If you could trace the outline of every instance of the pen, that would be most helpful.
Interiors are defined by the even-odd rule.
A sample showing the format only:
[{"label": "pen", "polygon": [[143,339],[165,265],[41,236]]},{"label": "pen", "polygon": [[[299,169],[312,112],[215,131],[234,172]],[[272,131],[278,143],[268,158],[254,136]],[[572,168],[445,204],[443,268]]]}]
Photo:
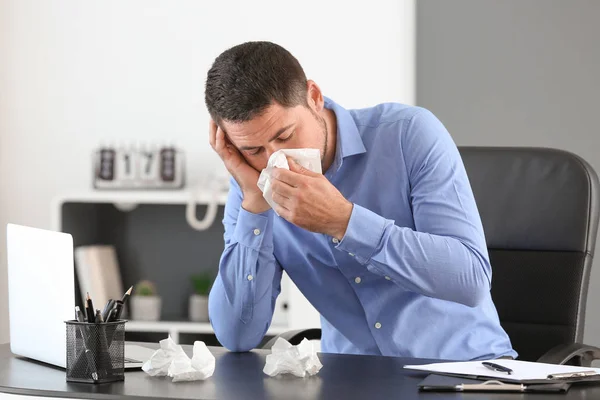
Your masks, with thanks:
[{"label": "pen", "polygon": [[[99,378],[99,376],[96,368],[94,356],[88,347],[87,339],[88,340],[87,330],[83,327],[79,326],[79,329],[82,336],[83,352],[86,357],[88,362],[88,366],[92,371],[92,377],[96,382]],[[78,322],[85,322],[84,316],[79,306],[76,306],[75,309],[76,318]],[[76,360],[75,365],[78,365],[81,358],[81,353]]]},{"label": "pen", "polygon": [[[110,363],[109,344],[106,336],[105,325],[101,325],[95,327],[100,343],[100,353],[96,356],[98,356],[98,361],[100,365],[106,365],[107,361]],[[95,315],[95,324],[103,324],[104,322],[102,315],[98,308]],[[105,377],[108,373],[105,368],[101,368],[99,372],[101,377]]]},{"label": "pen", "polygon": [[114,305],[114,301],[113,299],[109,299],[103,310],[102,315],[104,321],[107,321],[109,315]]},{"label": "pen", "polygon": [[[114,300],[112,308],[108,313],[108,317],[105,318],[105,322],[113,322],[120,319],[123,309],[124,305],[127,301],[131,294],[133,289],[132,285],[123,296],[121,300]],[[113,331],[111,336],[108,340],[108,346],[111,345],[114,338],[115,331]]]},{"label": "pen", "polygon": [[76,306],[75,309],[76,320],[79,322],[85,322],[85,318],[79,306]]},{"label": "pen", "polygon": [[119,319],[121,315],[123,303],[119,300],[115,300],[114,306],[109,313],[107,318],[104,322],[113,322]]},{"label": "pen", "polygon": [[121,318],[121,316],[123,309],[123,302],[120,300],[116,300],[115,303],[114,308],[116,311],[115,316],[115,320],[117,320]]},{"label": "pen", "polygon": [[[123,302],[120,300],[115,300],[115,303],[113,308],[109,314],[109,316],[106,322],[112,322],[116,321],[120,319],[123,308]],[[111,345],[114,338],[115,331],[113,329],[111,337],[108,340],[108,346],[110,346]]]},{"label": "pen", "polygon": [[115,301],[112,299],[108,299],[105,306],[104,305],[104,310],[102,310],[102,318],[103,318],[105,322],[110,312],[110,309],[111,311],[114,303],[115,305]]},{"label": "pen", "polygon": [[510,375],[512,374],[513,370],[509,368],[495,363],[489,362],[482,362],[483,365],[489,369],[494,370],[492,371],[504,372]]},{"label": "pen", "polygon": [[103,323],[104,321],[101,313],[99,309],[96,310],[95,319],[95,323]]},{"label": "pen", "polygon": [[93,323],[95,319],[93,304],[92,300],[90,297],[89,292],[87,292],[86,305],[87,322],[89,323]]},{"label": "pen", "polygon": [[108,314],[108,316],[105,321],[106,323],[115,321],[117,319],[116,316],[117,311],[116,308],[112,308]]}]

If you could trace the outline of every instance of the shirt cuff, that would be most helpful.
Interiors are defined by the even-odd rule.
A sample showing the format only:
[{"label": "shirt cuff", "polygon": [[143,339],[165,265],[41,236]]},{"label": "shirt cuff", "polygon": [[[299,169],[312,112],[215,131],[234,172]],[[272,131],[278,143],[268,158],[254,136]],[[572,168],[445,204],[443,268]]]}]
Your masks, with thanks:
[{"label": "shirt cuff", "polygon": [[345,235],[335,249],[343,251],[355,256],[355,259],[362,264],[367,264],[378,247],[382,239],[388,220],[377,214],[361,206],[354,204]]},{"label": "shirt cuff", "polygon": [[233,240],[252,249],[259,250],[263,247],[273,247],[273,226],[274,212],[272,209],[259,214],[255,214],[240,208],[237,221],[233,235]]}]

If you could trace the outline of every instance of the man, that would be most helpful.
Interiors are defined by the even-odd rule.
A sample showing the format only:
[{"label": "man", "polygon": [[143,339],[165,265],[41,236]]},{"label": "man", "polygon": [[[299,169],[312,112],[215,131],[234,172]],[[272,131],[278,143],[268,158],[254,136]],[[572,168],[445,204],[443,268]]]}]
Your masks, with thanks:
[{"label": "man", "polygon": [[[456,147],[443,125],[428,110],[397,104],[385,104],[361,110],[347,110],[325,97],[315,82],[307,80],[300,64],[288,51],[270,42],[248,42],[229,49],[216,59],[207,76],[205,100],[212,119],[210,123],[210,143],[232,175],[231,187],[224,214],[225,244],[218,275],[210,294],[209,309],[212,325],[221,344],[233,351],[247,351],[259,344],[270,324],[283,268],[306,297],[321,314],[323,352],[329,352],[461,360],[486,359],[516,355],[500,323],[490,295],[491,270],[482,225],[462,161]],[[321,150],[323,175],[309,171],[290,160],[290,171],[278,168],[273,174],[272,189],[276,210],[269,207],[257,185],[258,176],[275,150],[312,147]]]}]

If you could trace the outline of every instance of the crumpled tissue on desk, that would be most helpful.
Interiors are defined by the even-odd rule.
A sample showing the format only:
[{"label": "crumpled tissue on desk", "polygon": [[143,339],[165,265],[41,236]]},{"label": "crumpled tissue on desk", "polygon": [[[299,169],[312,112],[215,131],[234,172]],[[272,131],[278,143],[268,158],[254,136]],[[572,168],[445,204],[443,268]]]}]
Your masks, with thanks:
[{"label": "crumpled tissue on desk", "polygon": [[213,375],[215,368],[215,358],[204,343],[205,342],[199,341],[194,342],[192,359],[189,358],[181,346],[176,344],[170,337],[160,341],[160,347],[142,367],[142,370],[151,376],[168,376],[173,378],[172,382],[187,381],[204,380]]},{"label": "crumpled tissue on desk", "polygon": [[267,355],[266,362],[263,372],[268,375],[273,377],[278,375],[287,373],[292,374],[298,377],[313,376],[319,372],[322,366],[312,342],[304,338],[300,344],[296,346],[291,345],[288,341],[282,338],[278,338],[272,348],[272,354]]}]

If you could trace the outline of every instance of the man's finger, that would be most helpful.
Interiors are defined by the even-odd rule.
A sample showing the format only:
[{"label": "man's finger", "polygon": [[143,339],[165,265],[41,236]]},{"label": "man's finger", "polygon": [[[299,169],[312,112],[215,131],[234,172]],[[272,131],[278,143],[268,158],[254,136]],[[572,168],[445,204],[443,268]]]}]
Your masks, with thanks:
[{"label": "man's finger", "polygon": [[289,221],[291,214],[290,210],[276,203],[274,209],[280,217],[281,217]]},{"label": "man's finger", "polygon": [[271,184],[271,188],[273,192],[289,198],[294,196],[297,189],[289,184],[277,179],[272,179]]},{"label": "man's finger", "polygon": [[290,186],[294,187],[298,187],[301,183],[303,176],[295,172],[282,168],[277,168],[272,171],[271,177],[276,180],[280,181]]},{"label": "man's finger", "polygon": [[274,192],[272,194],[272,198],[275,203],[280,206],[286,209],[289,209],[290,205],[290,199],[278,193]]},{"label": "man's finger", "polygon": [[227,151],[224,135],[224,132],[219,128],[217,128],[215,136],[215,149],[220,156],[221,156],[225,155],[223,153]]},{"label": "man's finger", "polygon": [[307,176],[317,176],[320,175],[304,167],[299,164],[294,160],[292,158],[288,157],[288,163],[291,171]]},{"label": "man's finger", "polygon": [[237,149],[235,145],[233,145],[226,134],[221,130],[221,132],[223,132],[223,138],[225,145],[225,146],[228,151],[230,155],[233,155],[237,157],[243,158],[241,152]]}]

